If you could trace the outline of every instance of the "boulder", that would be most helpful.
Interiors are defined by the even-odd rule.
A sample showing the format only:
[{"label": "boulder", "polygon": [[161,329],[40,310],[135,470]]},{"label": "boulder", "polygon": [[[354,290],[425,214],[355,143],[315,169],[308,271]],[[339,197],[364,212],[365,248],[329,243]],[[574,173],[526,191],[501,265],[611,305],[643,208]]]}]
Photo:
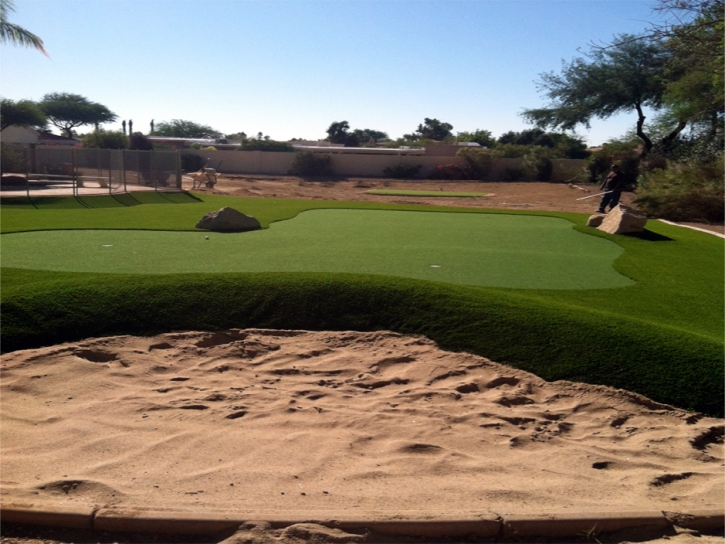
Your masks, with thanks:
[{"label": "boulder", "polygon": [[598,214],[591,215],[587,221],[586,226],[591,227],[599,227],[606,216],[605,214]]},{"label": "boulder", "polygon": [[209,230],[216,232],[240,232],[254,230],[261,228],[259,221],[255,218],[244,214],[232,208],[226,207],[217,211],[211,212],[203,217],[197,224],[196,228]]},{"label": "boulder", "polygon": [[642,232],[647,221],[646,214],[620,204],[608,213],[598,227],[598,229],[611,234],[624,234],[629,233]]}]

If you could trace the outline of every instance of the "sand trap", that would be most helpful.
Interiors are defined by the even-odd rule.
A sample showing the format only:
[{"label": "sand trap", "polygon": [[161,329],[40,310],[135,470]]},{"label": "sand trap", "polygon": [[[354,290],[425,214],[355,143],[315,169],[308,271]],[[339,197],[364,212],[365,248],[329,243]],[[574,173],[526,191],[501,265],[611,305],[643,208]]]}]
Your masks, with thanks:
[{"label": "sand trap", "polygon": [[48,348],[15,352],[2,356],[2,499],[160,508],[233,509],[238,512],[368,511],[385,518],[454,513],[459,516],[487,513],[646,510],[688,511],[723,507],[723,419],[702,418],[621,390],[566,382],[547,383],[533,375],[466,354],[444,352],[428,339],[384,333],[243,330],[220,334],[192,332],[140,337],[100,338]]}]

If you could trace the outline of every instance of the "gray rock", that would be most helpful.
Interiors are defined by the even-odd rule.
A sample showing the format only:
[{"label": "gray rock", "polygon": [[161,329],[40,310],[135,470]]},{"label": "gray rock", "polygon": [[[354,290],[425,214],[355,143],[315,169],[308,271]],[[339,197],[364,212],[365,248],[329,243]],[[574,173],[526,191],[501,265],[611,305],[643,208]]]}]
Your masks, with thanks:
[{"label": "gray rock", "polygon": [[591,216],[588,218],[586,226],[591,227],[599,227],[606,216],[605,214],[595,214]]},{"label": "gray rock", "polygon": [[597,227],[598,229],[611,234],[624,234],[629,233],[642,232],[647,221],[647,216],[643,213],[620,204],[608,213],[604,218],[601,224]]},{"label": "gray rock", "polygon": [[196,228],[209,230],[216,232],[240,232],[260,229],[261,225],[257,219],[251,216],[248,216],[232,208],[226,207],[217,211],[211,212],[203,217],[197,224]]}]

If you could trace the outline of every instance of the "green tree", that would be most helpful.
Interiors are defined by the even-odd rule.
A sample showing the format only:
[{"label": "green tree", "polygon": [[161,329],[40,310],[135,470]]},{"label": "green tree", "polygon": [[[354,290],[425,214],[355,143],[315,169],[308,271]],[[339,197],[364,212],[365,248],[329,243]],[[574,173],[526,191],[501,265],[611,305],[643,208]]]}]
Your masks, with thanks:
[{"label": "green tree", "polygon": [[12,125],[27,126],[37,128],[45,128],[47,121],[47,117],[35,102],[28,100],[15,101],[8,99],[2,99],[0,102],[0,130]]},{"label": "green tree", "polygon": [[159,122],[155,127],[154,135],[159,136],[186,138],[221,138],[223,134],[206,125],[202,125],[188,120],[175,119],[170,121]]},{"label": "green tree", "polygon": [[642,156],[647,155],[654,145],[644,129],[645,116],[643,108],[648,107],[658,109],[662,107],[664,94],[668,82],[664,74],[671,55],[661,41],[640,39],[635,36],[620,35],[614,44],[606,48],[594,48],[586,55],[588,59],[578,58],[565,65],[561,74],[547,73],[541,75],[539,87],[551,101],[549,107],[525,110],[522,115],[528,121],[534,123],[540,128],[550,127],[571,130],[581,124],[589,128],[591,118],[605,119],[619,112],[637,111],[636,134],[643,143]]},{"label": "green tree", "polygon": [[358,145],[363,144],[376,143],[388,140],[389,138],[388,134],[384,132],[365,128],[367,129],[356,129],[352,132],[357,139]]},{"label": "green tree", "polygon": [[442,122],[437,119],[424,118],[424,124],[419,124],[416,132],[418,139],[428,139],[438,141],[443,141],[453,136],[451,131],[453,128],[452,124]]},{"label": "green tree", "polygon": [[102,129],[98,129],[81,137],[82,147],[87,148],[116,149],[124,149],[128,147],[129,139],[122,131],[107,131]]},{"label": "green tree", "polygon": [[343,121],[339,122],[334,122],[328,127],[327,132],[328,136],[327,140],[331,142],[343,145],[349,147],[357,147],[360,143],[358,136],[353,132],[349,132],[350,127],[348,121]]},{"label": "green tree", "polygon": [[80,95],[67,93],[51,93],[44,96],[38,105],[51,123],[60,129],[67,137],[72,137],[72,129],[83,125],[108,123],[116,120],[117,116],[105,106],[92,102]]},{"label": "green tree", "polygon": [[48,57],[48,53],[45,51],[43,42],[38,36],[19,26],[8,22],[8,14],[15,11],[14,3],[10,0],[0,0],[0,43],[6,43],[9,41],[16,44],[24,46],[33,47]]},{"label": "green tree", "polygon": [[475,132],[458,132],[455,138],[457,142],[474,142],[484,147],[492,148],[496,145],[496,141],[491,132],[486,130],[477,129]]}]

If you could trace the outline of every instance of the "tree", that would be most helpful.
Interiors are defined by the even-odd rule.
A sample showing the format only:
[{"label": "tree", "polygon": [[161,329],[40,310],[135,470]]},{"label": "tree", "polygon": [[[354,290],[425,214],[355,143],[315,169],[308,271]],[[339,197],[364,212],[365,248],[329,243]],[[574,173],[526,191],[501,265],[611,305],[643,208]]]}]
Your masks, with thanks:
[{"label": "tree", "polygon": [[162,122],[155,126],[154,135],[161,136],[185,138],[218,138],[223,137],[221,133],[206,125],[202,125],[191,121],[176,119]]},{"label": "tree", "polygon": [[589,60],[578,58],[565,65],[560,75],[552,73],[542,74],[539,87],[551,101],[549,107],[525,110],[522,115],[525,119],[541,128],[549,127],[571,130],[581,123],[588,128],[591,118],[607,118],[617,113],[635,110],[638,115],[636,133],[643,143],[643,157],[654,145],[644,130],[644,107],[661,108],[667,84],[665,73],[671,54],[659,40],[642,40],[630,35],[621,35],[612,46],[605,48],[594,48],[586,55]]},{"label": "tree", "polygon": [[384,132],[365,128],[367,129],[354,129],[353,134],[357,140],[359,146],[360,144],[377,143],[383,141],[390,139],[389,138],[388,134]]},{"label": "tree", "polygon": [[133,150],[153,150],[154,146],[148,138],[140,132],[137,132],[130,135],[128,143],[128,149]]},{"label": "tree", "polygon": [[84,125],[106,123],[115,121],[118,117],[105,106],[92,102],[80,95],[67,93],[51,93],[44,96],[38,105],[51,123],[57,127],[69,137],[72,137],[72,129]]},{"label": "tree", "polygon": [[456,142],[476,142],[481,146],[491,148],[496,145],[496,141],[493,137],[490,131],[478,129],[473,132],[458,132],[456,136]]},{"label": "tree", "polygon": [[82,147],[87,148],[114,149],[124,149],[128,147],[129,139],[122,131],[107,131],[102,129],[98,129],[81,137]]},{"label": "tree", "polygon": [[358,135],[354,133],[349,132],[350,127],[348,121],[343,121],[339,122],[334,122],[328,127],[327,132],[328,136],[327,140],[331,142],[343,145],[349,147],[357,147],[360,143]]},{"label": "tree", "polygon": [[419,139],[429,139],[438,141],[442,141],[452,136],[452,131],[453,127],[451,124],[442,122],[437,119],[424,118],[424,124],[419,124],[419,125],[416,131]]},{"label": "tree", "polygon": [[15,101],[8,99],[2,99],[0,102],[0,130],[12,125],[27,126],[38,128],[45,128],[48,119],[35,102],[28,100]]},{"label": "tree", "polygon": [[15,11],[14,3],[10,0],[0,0],[0,42],[5,43],[9,41],[16,44],[35,48],[47,56],[49,54],[45,51],[43,42],[38,36],[19,26],[8,22],[8,14]]}]

